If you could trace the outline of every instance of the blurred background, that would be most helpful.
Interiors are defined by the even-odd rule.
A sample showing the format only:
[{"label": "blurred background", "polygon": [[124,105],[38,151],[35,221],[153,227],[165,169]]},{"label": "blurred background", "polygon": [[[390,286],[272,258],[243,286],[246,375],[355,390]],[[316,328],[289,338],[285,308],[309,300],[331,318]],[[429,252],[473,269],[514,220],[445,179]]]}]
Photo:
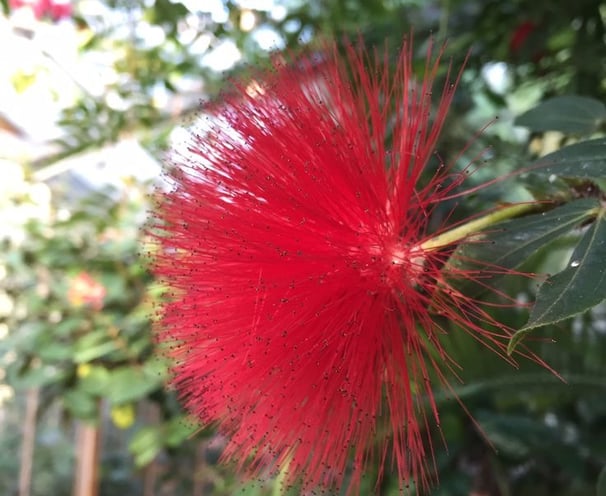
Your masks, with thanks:
[{"label": "blurred background", "polygon": [[[200,102],[218,96],[226,78],[267,60],[272,51],[286,49],[294,53],[327,40],[361,35],[367,44],[397,48],[403,37],[413,31],[420,61],[429,38],[447,42],[446,55],[456,67],[470,56],[440,146],[440,155],[452,159],[483,125],[499,117],[461,158],[463,165],[480,149],[490,147],[492,158],[482,174],[499,175],[580,136],[514,126],[514,118],[550,96],[576,94],[604,101],[606,94],[606,2],[593,0],[225,0],[0,0],[0,494],[10,496],[127,496],[278,495],[280,487],[274,480],[248,482],[238,479],[231,467],[217,464],[225,441],[210,428],[200,428],[187,419],[171,391],[165,389],[166,365],[155,353],[151,330],[154,302],[161,294],[148,270],[142,231],[152,185],[159,175],[165,149],[177,145],[200,113]],[[598,475],[606,462],[606,306],[600,305],[591,312],[543,332],[534,349],[568,380],[565,385],[547,372],[523,364],[519,371],[497,360],[466,337],[449,336],[447,346],[463,368],[464,383],[453,384],[483,431],[483,435],[453,399],[437,392],[447,450],[436,432],[435,447],[440,483],[431,496],[586,496],[595,494]],[[548,272],[565,264],[574,240],[563,239],[528,262],[527,270]],[[506,291],[528,301],[536,288],[525,281],[505,281]],[[398,495],[398,481],[388,473],[378,492],[385,495]],[[499,317],[514,327],[524,323],[525,315],[510,311]],[[474,196],[466,207],[475,212],[490,199]],[[374,474],[368,474],[361,494],[373,494]],[[501,200],[518,194],[513,186],[495,197]]]}]

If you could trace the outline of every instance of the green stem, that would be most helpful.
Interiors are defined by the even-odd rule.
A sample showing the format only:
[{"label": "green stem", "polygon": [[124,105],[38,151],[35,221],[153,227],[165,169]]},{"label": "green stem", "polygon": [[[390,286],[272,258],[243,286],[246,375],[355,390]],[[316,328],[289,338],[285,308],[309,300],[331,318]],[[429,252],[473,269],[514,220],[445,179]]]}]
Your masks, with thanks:
[{"label": "green stem", "polygon": [[291,457],[290,454],[283,463],[278,475],[274,481],[272,493],[272,496],[282,496],[285,492],[285,486],[287,478],[287,474],[290,463]]},{"label": "green stem", "polygon": [[449,16],[450,10],[450,0],[444,0],[441,11],[442,10],[439,21],[438,33],[437,40],[443,40],[447,39],[448,23]]},{"label": "green stem", "polygon": [[450,245],[465,238],[471,234],[475,233],[501,221],[516,217],[537,209],[537,203],[520,203],[501,208],[486,215],[459,226],[429,239],[419,246],[424,251],[436,250],[448,245]]}]

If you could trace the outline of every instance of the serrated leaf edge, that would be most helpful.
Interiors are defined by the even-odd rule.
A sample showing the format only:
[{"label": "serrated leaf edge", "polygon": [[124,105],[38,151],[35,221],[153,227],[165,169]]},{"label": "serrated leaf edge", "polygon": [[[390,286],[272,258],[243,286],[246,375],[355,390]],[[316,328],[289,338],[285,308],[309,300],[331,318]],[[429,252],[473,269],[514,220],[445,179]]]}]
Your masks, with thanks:
[{"label": "serrated leaf edge", "polygon": [[[569,319],[584,312],[584,310],[567,316],[562,318],[559,318],[545,322],[536,322],[544,315],[561,299],[561,294],[560,297],[556,298],[548,308],[541,315],[534,319],[534,323],[528,323],[514,333],[514,334],[510,339],[507,349],[507,353],[511,355],[519,343],[523,338],[525,336],[533,330],[537,328],[556,323]],[[606,217],[606,210],[597,206],[594,210],[596,214],[596,218],[595,222],[598,222]],[[577,275],[575,274],[568,283],[568,287],[576,279]],[[587,213],[591,215],[591,211]]]}]

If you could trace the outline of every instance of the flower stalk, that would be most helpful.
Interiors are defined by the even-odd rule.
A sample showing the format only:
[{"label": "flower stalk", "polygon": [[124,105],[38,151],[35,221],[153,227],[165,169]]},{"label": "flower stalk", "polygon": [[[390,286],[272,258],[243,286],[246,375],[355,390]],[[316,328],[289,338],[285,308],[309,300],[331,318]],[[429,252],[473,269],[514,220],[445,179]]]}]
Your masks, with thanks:
[{"label": "flower stalk", "polygon": [[419,248],[424,251],[428,251],[437,250],[443,247],[455,244],[474,234],[502,221],[521,216],[537,210],[538,206],[536,203],[520,203],[506,206],[465,223],[432,237],[420,244]]}]

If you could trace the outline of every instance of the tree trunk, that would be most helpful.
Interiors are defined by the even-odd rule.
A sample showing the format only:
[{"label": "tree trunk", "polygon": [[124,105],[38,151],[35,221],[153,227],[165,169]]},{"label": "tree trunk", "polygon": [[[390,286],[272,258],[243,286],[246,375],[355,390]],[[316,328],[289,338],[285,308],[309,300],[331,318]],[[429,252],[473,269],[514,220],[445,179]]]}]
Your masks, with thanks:
[{"label": "tree trunk", "polygon": [[89,424],[82,422],[78,422],[76,433],[76,465],[74,483],[73,496],[98,496],[98,473],[99,451],[100,430],[98,426]]},{"label": "tree trunk", "polygon": [[23,428],[19,480],[19,496],[29,496],[31,492],[31,481],[35,443],[37,414],[39,399],[39,388],[28,390],[26,398],[26,408]]}]

